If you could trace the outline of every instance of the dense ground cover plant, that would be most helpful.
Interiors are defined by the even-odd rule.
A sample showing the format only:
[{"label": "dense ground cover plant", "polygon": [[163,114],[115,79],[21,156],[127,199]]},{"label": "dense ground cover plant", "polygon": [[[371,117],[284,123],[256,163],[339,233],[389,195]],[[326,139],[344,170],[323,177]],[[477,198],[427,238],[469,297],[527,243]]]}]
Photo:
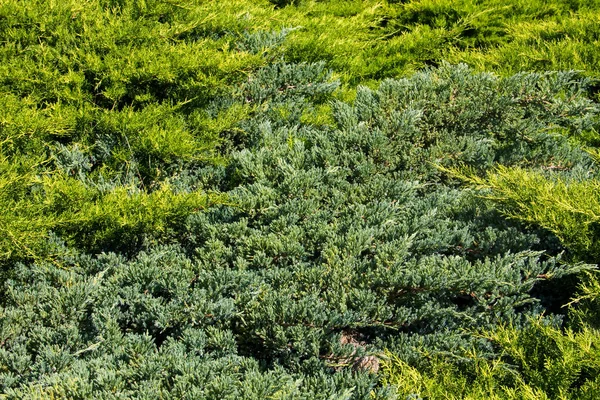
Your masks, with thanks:
[{"label": "dense ground cover plant", "polygon": [[[594,2],[513,3],[457,1],[370,2],[336,1],[246,2],[88,0],[58,2],[13,0],[0,2],[0,285],[0,398],[391,398],[404,395],[442,396],[442,388],[456,397],[592,396],[597,391],[598,349],[589,345],[597,335],[598,284],[592,272],[582,283],[578,308],[567,313],[564,308],[580,278],[597,262],[597,80],[598,5]],[[543,72],[547,69],[576,69],[583,72]]]},{"label": "dense ground cover plant", "polygon": [[291,34],[286,46],[292,60],[327,60],[330,66],[340,73],[343,81],[365,84],[369,82],[373,84],[384,78],[413,72],[426,65],[438,65],[440,61],[465,62],[478,69],[508,74],[529,70],[581,69],[596,77],[599,59],[596,51],[600,26],[597,12],[599,5],[596,1],[554,1],[550,3],[542,1],[456,1],[424,0],[407,2],[303,1],[282,9],[280,20],[303,28]]},{"label": "dense ground cover plant", "polygon": [[[152,246],[129,260],[117,255],[89,256],[71,247],[63,248],[60,263],[20,264],[5,285],[3,336],[3,385],[13,398],[41,393],[84,398],[91,395],[127,396],[143,392],[147,396],[175,395],[196,397],[259,396],[295,389],[300,397],[329,396],[339,391],[361,398],[372,392],[384,397],[391,395],[361,363],[389,349],[418,364],[423,347],[434,354],[472,347],[491,355],[495,349],[466,331],[510,321],[520,327],[554,301],[552,292],[531,292],[538,280],[557,279],[586,266],[564,264],[559,257],[560,245],[550,236],[499,219],[497,212],[467,192],[445,182],[435,162],[493,164],[496,160],[515,165],[547,165],[560,156],[567,162],[592,166],[591,156],[561,136],[543,129],[558,126],[577,132],[597,107],[589,101],[587,115],[568,112],[580,103],[564,101],[565,92],[585,102],[585,82],[573,74],[522,75],[502,80],[487,74],[474,74],[463,66],[446,66],[405,79],[384,81],[377,91],[360,87],[354,103],[334,102],[332,124],[302,123],[314,102],[329,97],[335,88],[322,65],[280,64],[262,68],[225,103],[248,102],[262,110],[239,124],[245,134],[227,165],[213,165],[189,172],[182,182],[225,190],[231,203],[190,215],[170,246]],[[487,111],[476,107],[483,102],[504,105],[490,125]],[[213,387],[216,364],[229,385]],[[185,345],[188,334],[207,344]],[[536,81],[538,89],[523,91],[525,82]],[[536,136],[513,134],[517,121],[521,132],[530,132]],[[169,364],[174,354],[186,355]],[[530,151],[506,151],[527,147]],[[544,108],[534,99],[544,99]]]}]

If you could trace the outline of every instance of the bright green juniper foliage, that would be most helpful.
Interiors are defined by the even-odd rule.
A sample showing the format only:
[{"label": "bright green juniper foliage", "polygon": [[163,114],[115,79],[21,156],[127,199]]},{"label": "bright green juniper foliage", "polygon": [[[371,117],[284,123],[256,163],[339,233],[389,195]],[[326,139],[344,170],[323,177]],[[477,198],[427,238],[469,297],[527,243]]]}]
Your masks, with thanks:
[{"label": "bright green juniper foliage", "polygon": [[240,105],[212,117],[202,108],[216,97],[235,89],[232,85],[246,77],[246,73],[266,63],[266,59],[256,54],[229,49],[230,39],[222,39],[221,27],[215,26],[191,34],[213,16],[201,8],[195,13],[164,2],[84,2],[2,2],[0,9],[0,31],[4,40],[1,48],[0,87],[2,94],[0,152],[3,173],[0,184],[11,191],[2,192],[0,228],[3,237],[0,249],[0,260],[40,256],[40,245],[48,230],[61,231],[76,239],[76,243],[92,250],[112,248],[117,242],[132,247],[131,236],[160,235],[184,215],[221,198],[203,193],[200,186],[174,191],[169,183],[174,175],[193,166],[222,162],[217,148],[223,140],[218,136],[248,114],[248,108]]},{"label": "bright green juniper foliage", "polygon": [[[519,329],[512,326],[502,326],[485,337],[498,347],[501,358],[490,360],[474,352],[464,354],[460,362],[441,357],[432,357],[428,366],[419,370],[409,365],[394,355],[389,355],[383,366],[383,375],[386,383],[394,386],[401,398],[462,399],[591,399],[596,399],[600,389],[600,347],[598,343],[598,330],[588,327],[576,331],[569,329],[562,331],[546,325],[539,320],[534,320],[529,328]],[[597,290],[595,296],[600,294]]]},{"label": "bright green juniper foliage", "polygon": [[540,319],[530,320],[531,324],[523,329],[512,325],[503,325],[480,334],[494,345],[497,355],[491,359],[474,350],[468,350],[451,356],[427,355],[428,361],[419,368],[413,367],[394,354],[388,353],[382,363],[382,381],[395,389],[395,394],[404,397],[442,399],[595,399],[600,391],[600,283],[596,272],[588,274],[580,288],[580,296],[568,305],[578,307],[569,309],[570,322],[563,330],[553,327]]},{"label": "bright green juniper foliage", "polygon": [[491,193],[485,197],[501,205],[505,213],[510,217],[541,226],[556,234],[573,254],[577,258],[596,263],[600,258],[600,233],[598,226],[600,219],[600,180],[592,178],[568,179],[544,176],[541,172],[528,171],[520,168],[510,168],[500,167],[484,178],[474,176],[466,177],[469,181],[483,189],[491,189]]},{"label": "bright green juniper foliage", "polygon": [[[598,282],[592,273],[582,284],[577,307],[568,314],[560,307],[569,301],[577,277],[598,261],[596,170],[599,106],[597,102],[599,4],[594,1],[515,2],[485,1],[312,1],[88,0],[82,1],[0,0],[0,341],[0,398],[363,399],[408,395],[501,398],[591,398],[598,389],[598,347]],[[471,178],[501,203],[489,202],[445,173],[467,167]],[[582,70],[576,72],[543,72],[547,69]]]},{"label": "bright green juniper foliage", "polygon": [[579,69],[597,77],[600,65],[600,57],[597,51],[600,35],[600,4],[597,0],[585,1],[560,0],[556,1],[513,1],[489,0],[476,2],[471,0],[418,0],[414,1],[300,1],[282,10],[281,21],[300,29],[291,33],[286,45],[289,59],[299,61],[327,60],[330,67],[339,72],[343,81],[363,84],[412,72],[426,65],[437,65],[444,59],[453,62],[465,62],[481,70],[494,71],[507,75],[522,71],[564,70]]}]

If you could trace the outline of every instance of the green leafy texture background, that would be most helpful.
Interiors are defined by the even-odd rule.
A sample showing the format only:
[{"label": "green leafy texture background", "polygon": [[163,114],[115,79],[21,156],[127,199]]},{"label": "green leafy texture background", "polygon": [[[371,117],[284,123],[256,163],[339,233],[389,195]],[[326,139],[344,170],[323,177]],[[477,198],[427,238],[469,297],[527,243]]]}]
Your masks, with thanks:
[{"label": "green leafy texture background", "polygon": [[[599,4],[588,1],[521,2],[423,1],[404,2],[338,1],[25,1],[9,0],[0,2],[0,202],[0,396],[7,398],[389,398],[421,395],[436,398],[447,388],[455,398],[591,397],[597,389],[597,280],[589,263],[597,263],[597,230],[598,60]],[[569,312],[564,308],[581,276],[580,295]]]}]

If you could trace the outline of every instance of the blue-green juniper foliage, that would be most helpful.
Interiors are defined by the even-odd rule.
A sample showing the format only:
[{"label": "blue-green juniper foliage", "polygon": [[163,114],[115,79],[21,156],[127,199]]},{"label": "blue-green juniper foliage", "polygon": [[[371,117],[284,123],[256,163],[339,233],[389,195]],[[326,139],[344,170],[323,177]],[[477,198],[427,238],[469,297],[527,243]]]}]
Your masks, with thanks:
[{"label": "blue-green juniper foliage", "polygon": [[[597,36],[582,39],[582,31],[596,32],[594,6],[560,1],[541,14],[539,4],[502,6],[497,2],[442,1],[376,2],[119,1],[10,1],[0,4],[0,260],[0,398],[289,399],[488,398],[593,398],[600,388],[598,281],[593,264],[598,263],[598,146],[597,57],[588,51]],[[544,61],[516,63],[513,50],[530,42],[535,51],[551,54]],[[565,16],[565,34],[551,42],[545,35]],[[572,58],[583,71],[545,72],[546,67],[564,68]],[[347,56],[354,50],[363,58],[381,54],[370,64]],[[538,20],[530,38],[515,31]],[[573,46],[561,57],[555,55],[557,42]]]}]

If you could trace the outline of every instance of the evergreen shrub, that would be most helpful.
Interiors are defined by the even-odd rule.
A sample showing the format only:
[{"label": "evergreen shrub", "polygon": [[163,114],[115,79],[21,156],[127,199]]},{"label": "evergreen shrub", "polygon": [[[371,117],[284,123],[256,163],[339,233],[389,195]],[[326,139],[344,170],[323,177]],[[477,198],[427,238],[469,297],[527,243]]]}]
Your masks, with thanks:
[{"label": "evergreen shrub", "polygon": [[[489,358],[500,353],[492,342],[471,332],[508,323],[525,330],[556,300],[540,281],[555,281],[590,266],[566,262],[561,256],[562,247],[552,234],[503,219],[497,211],[446,176],[435,163],[453,166],[465,163],[484,168],[498,162],[518,166],[547,166],[559,157],[569,164],[592,167],[592,157],[563,135],[553,134],[557,127],[578,133],[595,111],[595,104],[587,100],[586,81],[573,73],[523,74],[504,79],[472,72],[464,66],[445,65],[404,79],[384,81],[377,90],[359,88],[353,104],[332,99],[337,85],[321,64],[276,64],[257,70],[239,89],[214,103],[210,113],[243,104],[252,111],[237,125],[239,144],[231,149],[228,165],[216,163],[171,178],[174,186],[149,193],[148,204],[162,204],[151,196],[179,186],[222,190],[230,202],[185,216],[166,244],[147,239],[136,254],[93,254],[66,240],[68,231],[58,229],[46,244],[56,259],[15,263],[4,284],[6,295],[2,302],[2,387],[9,398],[44,396],[83,398],[92,396],[107,397],[263,398],[270,396],[309,398],[393,397],[393,387],[381,384],[375,372],[383,362],[385,348],[414,365],[424,365],[424,354],[460,353],[462,348],[472,348]],[[320,103],[330,101],[332,123],[304,123],[305,115],[320,111]],[[544,320],[555,327],[561,315],[548,315]],[[587,101],[587,114],[572,111]],[[147,231],[157,229],[150,220],[142,219]],[[167,199],[167,210],[178,203]]]},{"label": "evergreen shrub", "polygon": [[[305,1],[87,0],[83,1],[9,0],[0,3],[0,364],[0,398],[349,399],[442,396],[441,388],[458,397],[592,397],[598,388],[598,282],[591,264],[597,262],[597,136],[598,2],[514,2],[509,5],[496,1]],[[584,276],[570,312],[563,308]]]}]

